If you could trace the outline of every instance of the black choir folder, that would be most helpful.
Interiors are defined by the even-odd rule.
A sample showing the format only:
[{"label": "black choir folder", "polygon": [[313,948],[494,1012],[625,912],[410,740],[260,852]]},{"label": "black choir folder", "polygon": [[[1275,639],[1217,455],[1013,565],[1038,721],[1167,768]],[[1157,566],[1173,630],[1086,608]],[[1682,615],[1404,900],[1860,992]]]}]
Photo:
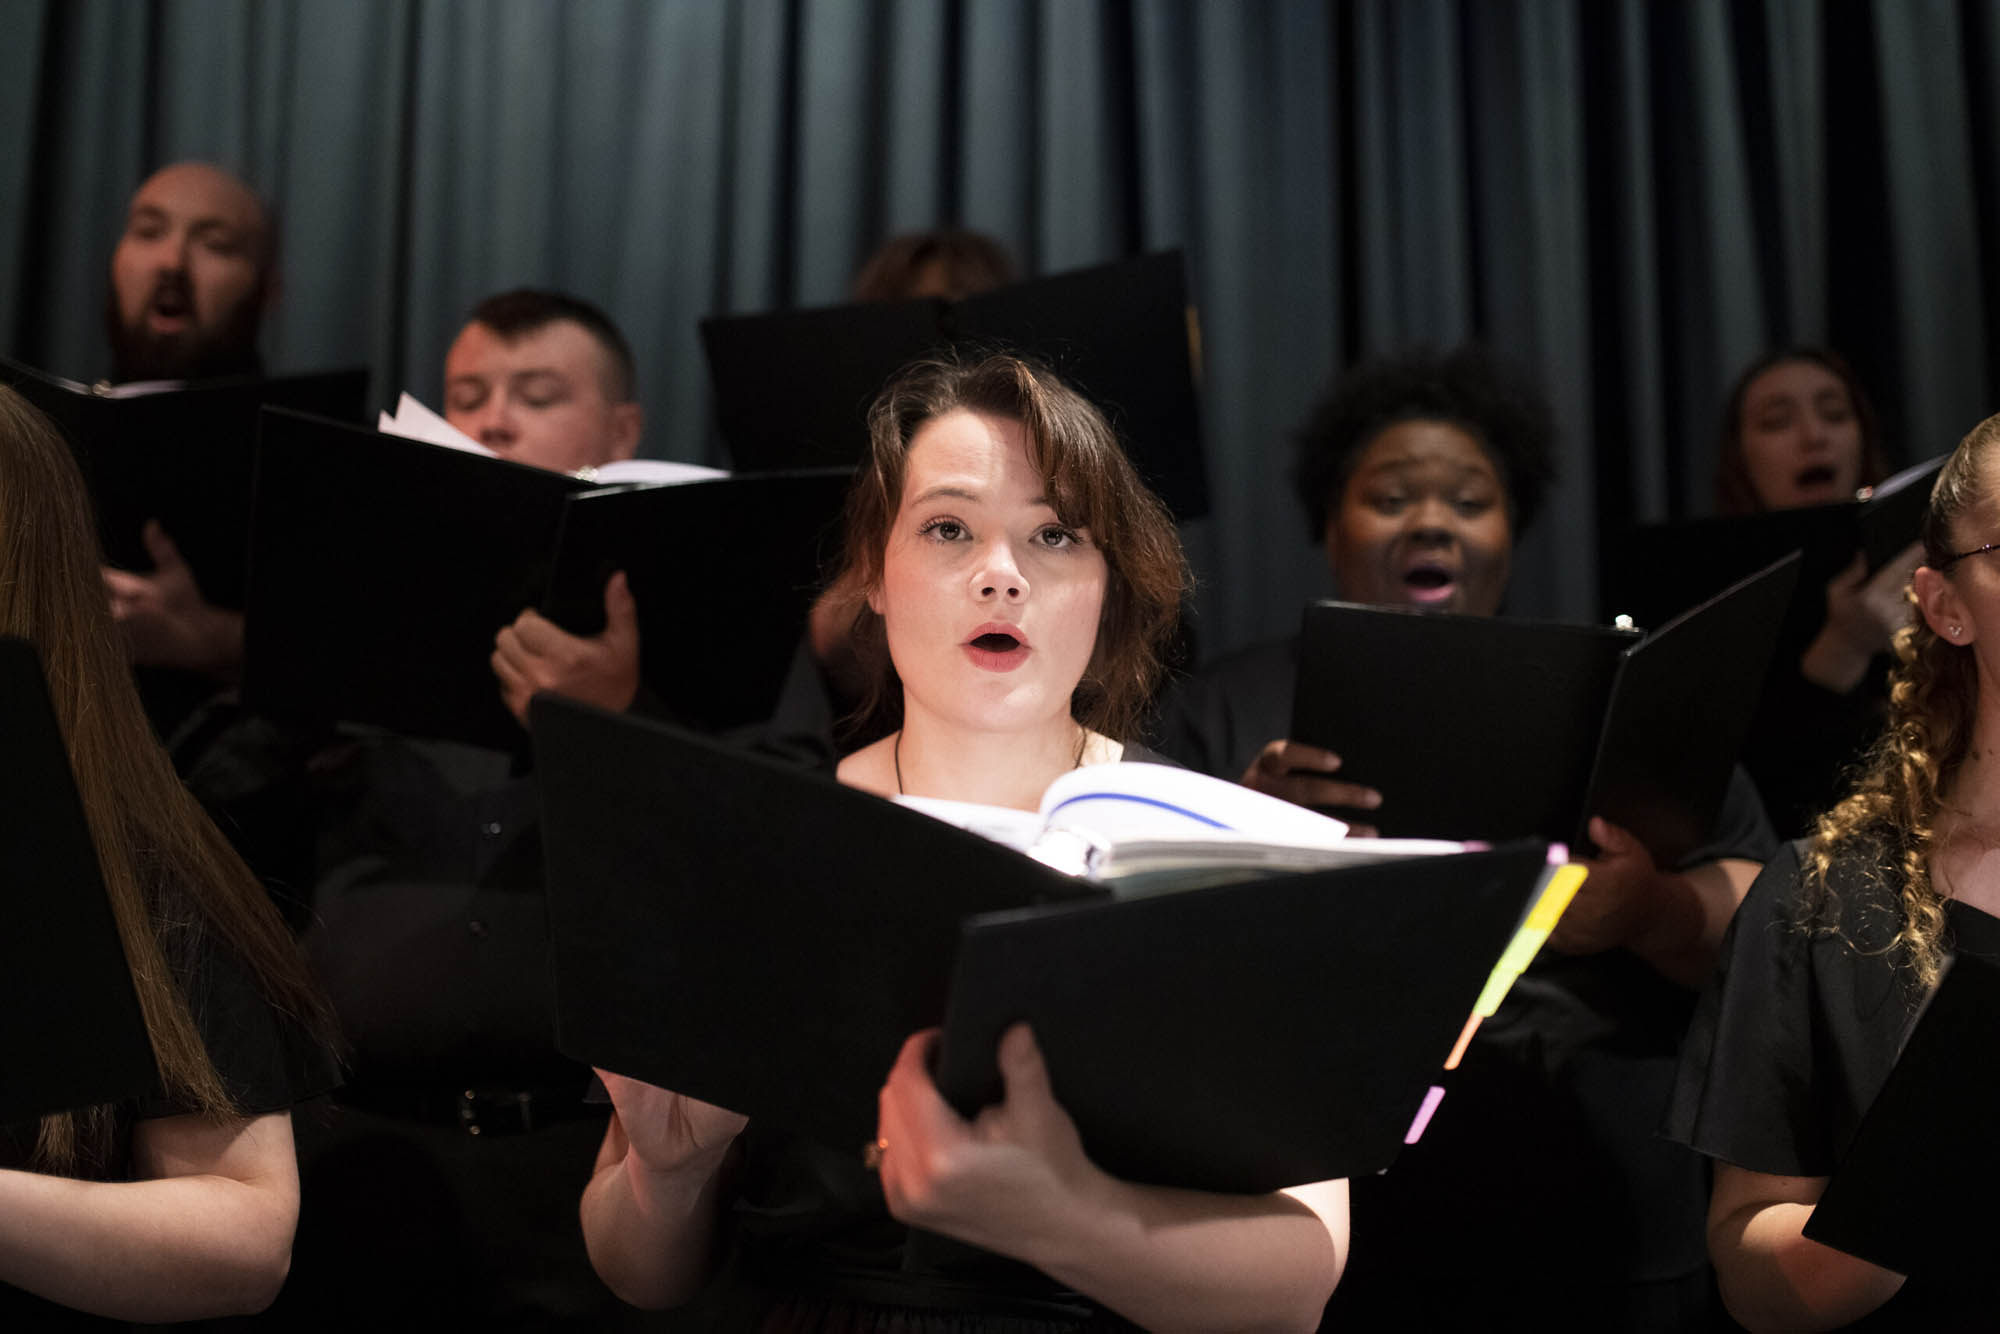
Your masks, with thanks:
[{"label": "black choir folder", "polygon": [[1393,1157],[1543,876],[1547,849],[1539,844],[1451,856],[1426,856],[1123,899],[977,835],[890,802],[651,722],[538,697],[533,730],[543,810],[560,1050],[587,1063],[700,1097],[840,1148],[874,1137],[877,1092],[909,1034],[943,1022],[936,1073],[942,1092],[968,1114],[997,1094],[995,1046],[1008,1022],[1029,1020],[1048,1061],[1053,1085],[1097,1163],[1134,1180],[1246,1193],[1381,1169]]},{"label": "black choir folder", "polygon": [[158,1088],[155,1061],[35,648],[22,639],[0,638],[0,808],[7,814],[0,822],[0,1126],[20,1125],[44,1114],[145,1095]]},{"label": "black choir folder", "polygon": [[1635,527],[1612,540],[1606,564],[1606,606],[1645,625],[1656,624],[1791,552],[1803,553],[1795,603],[1788,615],[1789,637],[1814,634],[1825,619],[1824,586],[1861,552],[1872,574],[1917,540],[1932,486],[1945,460],[1941,456],[1901,471],[1852,501],[1739,516],[1708,517]]},{"label": "black choir folder", "polygon": [[2000,1119],[2000,1070],[1992,1056],[2000,1046],[2000,963],[1962,952],[1953,957],[1802,1230],[1807,1237],[1905,1275],[1939,1275],[1961,1284],[1970,1276],[1992,1287],[2000,1284],[1992,1275],[1993,1211],[2000,1194],[2000,1149],[1993,1132]]},{"label": "black choir folder", "polygon": [[865,454],[867,409],[884,384],[904,366],[953,343],[1023,352],[1047,362],[1106,413],[1142,476],[1178,518],[1194,518],[1208,513],[1183,256],[1175,250],[1028,281],[954,302],[930,299],[707,319],[701,326],[722,433],[738,470],[854,464]]},{"label": "black choir folder", "polygon": [[115,566],[145,572],[153,567],[140,535],[145,521],[156,518],[190,566],[206,599],[217,606],[243,608],[251,490],[259,407],[268,404],[354,421],[362,415],[369,374],[364,367],[277,377],[86,386],[0,358],[0,377],[57,422],[76,456],[91,493],[106,557]]},{"label": "black choir folder", "polygon": [[602,631],[604,581],[623,568],[638,606],[642,681],[692,725],[715,728],[762,721],[772,710],[820,578],[823,539],[835,527],[848,475],[830,470],[630,488],[603,488],[572,476],[277,410],[266,414],[256,482],[244,692],[255,707],[506,749],[519,744],[522,731],[504,707],[490,661],[495,634],[530,606],[577,635]]},{"label": "black choir folder", "polygon": [[1661,866],[1674,866],[1707,841],[1764,678],[1799,565],[1794,554],[1643,637],[1632,631],[1323,602],[1305,610],[1291,737],[1339,753],[1342,777],[1380,790],[1383,806],[1360,816],[1391,836],[1491,839],[1531,836],[1586,849],[1588,818],[1599,815],[1637,835]]}]

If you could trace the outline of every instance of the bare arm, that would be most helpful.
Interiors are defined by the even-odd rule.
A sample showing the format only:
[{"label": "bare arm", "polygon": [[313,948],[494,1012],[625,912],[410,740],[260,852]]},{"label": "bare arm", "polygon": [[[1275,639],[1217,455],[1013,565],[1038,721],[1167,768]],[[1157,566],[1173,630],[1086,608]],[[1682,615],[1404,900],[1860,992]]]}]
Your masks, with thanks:
[{"label": "bare arm", "polygon": [[746,1120],[733,1113],[622,1077],[600,1072],[616,1106],[579,1210],[591,1264],[616,1295],[633,1305],[655,1310],[678,1305],[696,1295],[709,1273],[721,1185],[734,1141]]},{"label": "bare arm", "polygon": [[1592,819],[1589,831],[1601,854],[1589,863],[1589,875],[1549,939],[1550,947],[1564,953],[1585,954],[1621,947],[1638,956],[1664,977],[1688,987],[1699,987],[1712,969],[1729,922],[1761,867],[1757,862],[1726,858],[1674,872],[1660,870],[1642,844],[1628,832],[1601,819]]},{"label": "bare arm", "polygon": [[134,1182],[88,1182],[21,1171],[0,1171],[0,1280],[64,1305],[112,1319],[147,1322],[184,1320],[260,1311],[274,1299],[288,1271],[298,1207],[298,1180],[289,1113],[281,1112],[218,1123],[193,1115],[141,1121],[133,1131]]},{"label": "bare arm", "polygon": [[1003,1038],[999,1054],[1006,1098],[968,1123],[943,1102],[925,1068],[929,1031],[908,1041],[881,1097],[882,1180],[891,1212],[899,1219],[1019,1259],[1149,1329],[1314,1330],[1345,1262],[1348,1232],[1346,1182],[1326,1182],[1265,1196],[1230,1196],[1135,1185],[1108,1176],[1087,1160],[1073,1123],[1051,1094],[1042,1058],[1026,1026],[1016,1025]]},{"label": "bare arm", "polygon": [[1880,1307],[1900,1290],[1904,1277],[1803,1237],[1801,1229],[1826,1186],[1826,1179],[1775,1176],[1717,1162],[1708,1223],[1708,1245],[1727,1307],[1734,1318],[1753,1331],[1825,1330],[1850,1323]]}]

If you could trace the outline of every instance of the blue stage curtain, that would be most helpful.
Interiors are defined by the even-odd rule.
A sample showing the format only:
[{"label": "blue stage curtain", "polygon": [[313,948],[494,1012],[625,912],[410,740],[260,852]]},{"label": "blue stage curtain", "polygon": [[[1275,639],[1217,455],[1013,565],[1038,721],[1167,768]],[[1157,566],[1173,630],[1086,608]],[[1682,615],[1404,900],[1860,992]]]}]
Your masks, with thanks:
[{"label": "blue stage curtain", "polygon": [[383,400],[406,387],[435,403],[443,350],[473,300],[519,283],[563,286],[604,305],[629,333],[640,361],[650,454],[720,462],[695,327],[702,315],[839,301],[859,260],[890,231],[954,222],[993,232],[1036,274],[1175,245],[1187,249],[1201,316],[1213,518],[1191,526],[1207,651],[1286,631],[1326,578],[1290,495],[1288,433],[1336,368],[1372,350],[1479,335],[1541,377],[1564,425],[1563,480],[1518,558],[1512,611],[1595,616],[1599,526],[1707,507],[1722,397],[1737,366],[1780,341],[1829,340],[1857,362],[1908,458],[1939,453],[1993,407],[2000,292],[2000,14],[1987,0],[1673,0],[622,0],[5,0],[0,62],[0,335],[17,355],[86,377],[101,370],[105,264],[131,187],[155,164],[200,156],[238,169],[277,202],[284,224],[285,288],[266,346],[278,368],[369,361]]}]

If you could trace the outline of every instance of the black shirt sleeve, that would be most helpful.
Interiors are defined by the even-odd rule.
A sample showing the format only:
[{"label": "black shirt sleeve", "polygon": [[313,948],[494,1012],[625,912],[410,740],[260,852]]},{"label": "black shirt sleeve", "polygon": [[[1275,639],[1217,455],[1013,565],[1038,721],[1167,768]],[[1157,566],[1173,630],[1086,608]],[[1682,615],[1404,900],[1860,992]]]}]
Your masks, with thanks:
[{"label": "black shirt sleeve", "polygon": [[[250,972],[212,932],[195,926],[176,952],[190,961],[180,973],[183,989],[197,1028],[223,1083],[246,1117],[280,1111],[330,1090],[340,1082],[335,1056],[294,1018],[281,1013],[266,1000]],[[192,1109],[163,1093],[139,1100],[132,1115],[141,1120],[185,1114]]]}]

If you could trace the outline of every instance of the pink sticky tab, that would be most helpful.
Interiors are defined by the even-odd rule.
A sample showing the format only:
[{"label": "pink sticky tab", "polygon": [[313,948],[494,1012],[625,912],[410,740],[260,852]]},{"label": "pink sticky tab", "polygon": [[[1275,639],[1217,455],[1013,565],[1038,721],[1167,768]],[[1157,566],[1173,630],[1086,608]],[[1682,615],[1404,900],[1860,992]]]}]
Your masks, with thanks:
[{"label": "pink sticky tab", "polygon": [[1439,1086],[1431,1086],[1405,1138],[1404,1145],[1413,1145],[1420,1139],[1445,1094],[1445,1090]]}]

